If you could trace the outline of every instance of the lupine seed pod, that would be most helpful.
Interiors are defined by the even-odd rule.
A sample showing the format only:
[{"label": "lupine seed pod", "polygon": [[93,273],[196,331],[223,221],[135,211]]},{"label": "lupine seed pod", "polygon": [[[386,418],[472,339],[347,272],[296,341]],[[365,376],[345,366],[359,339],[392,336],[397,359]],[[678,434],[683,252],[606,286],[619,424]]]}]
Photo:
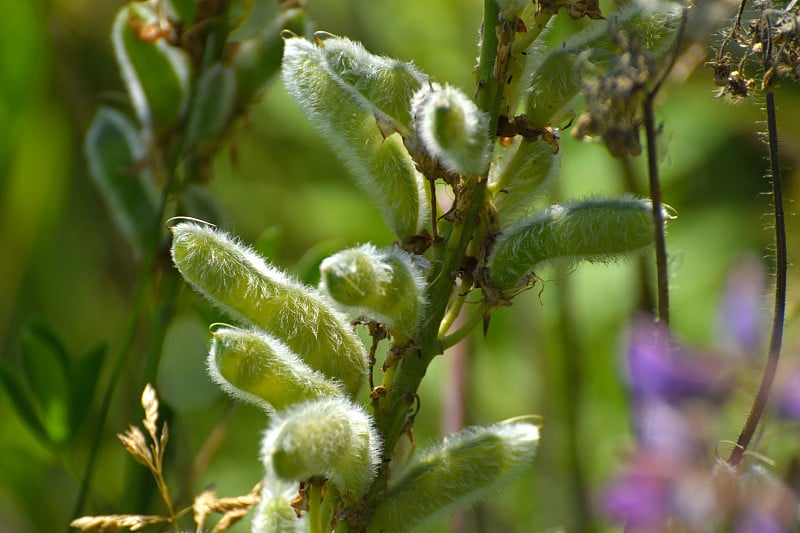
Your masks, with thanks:
[{"label": "lupine seed pod", "polygon": [[471,504],[502,489],[522,473],[533,461],[539,441],[539,427],[533,423],[533,417],[520,417],[485,427],[472,427],[445,439],[441,445],[416,454],[407,468],[391,480],[382,500],[368,520],[367,532],[411,531],[450,514],[458,507]]},{"label": "lupine seed pod", "polygon": [[545,194],[558,175],[561,159],[560,152],[554,154],[552,146],[542,140],[533,140],[522,139],[515,141],[514,154],[509,154],[506,164],[497,168],[497,173],[490,173],[489,182],[489,189],[493,196],[493,203],[502,216],[501,222],[507,224],[530,212],[534,201]]},{"label": "lupine seed pod", "polygon": [[[554,116],[578,94],[581,88],[580,67],[585,59],[581,52],[592,50],[599,51],[589,56],[593,64],[601,64],[611,57],[615,47],[610,38],[608,25],[598,23],[592,25],[585,31],[565,41],[559,47],[554,47],[546,54],[527,54],[531,64],[526,66],[525,81],[521,80],[521,86],[527,87],[527,118],[529,123],[539,127],[549,125]],[[671,45],[680,25],[683,9],[680,3],[665,1],[636,2],[622,9],[611,18],[613,27],[621,29],[637,38],[644,49],[658,54],[666,52]]]},{"label": "lupine seed pod", "polygon": [[182,222],[173,227],[172,258],[184,278],[208,299],[234,317],[282,341],[310,367],[342,383],[347,394],[356,395],[363,382],[367,365],[364,347],[342,314],[331,307],[316,290],[301,284],[265,262],[252,250],[216,229],[190,222]]},{"label": "lupine seed pod", "polygon": [[282,342],[266,334],[229,327],[220,327],[212,330],[212,344],[208,360],[208,369],[211,376],[221,387],[234,397],[259,405],[272,414],[298,402],[326,397],[341,396],[345,394],[339,385],[308,366]]},{"label": "lupine seed pod", "polygon": [[608,262],[624,254],[642,251],[652,245],[654,237],[651,202],[629,196],[615,199],[592,199],[561,205],[553,205],[542,213],[523,220],[505,229],[498,238],[488,264],[491,271],[491,278],[496,288],[503,290],[514,289],[527,283],[535,267],[546,261],[576,262],[582,260],[601,262]]},{"label": "lupine seed pod", "polygon": [[325,259],[320,266],[321,275],[320,288],[325,293],[347,313],[356,316],[363,315],[385,324],[401,337],[408,338],[412,335],[421,316],[425,303],[425,278],[410,254],[396,247],[377,249],[371,243],[342,251]]},{"label": "lupine seed pod", "polygon": [[291,503],[298,493],[298,483],[293,481],[289,482],[277,477],[272,470],[271,465],[266,465],[266,472],[261,493],[261,500],[256,508],[253,518],[251,532],[256,533],[303,533],[307,532],[308,514],[298,517]]},{"label": "lupine seed pod", "polygon": [[488,116],[477,108],[476,104],[455,87],[430,83],[423,86],[414,96],[410,103],[416,131],[426,150],[433,157],[439,160],[450,170],[457,173],[480,174],[486,171],[489,148],[487,133]]},{"label": "lupine seed pod", "polygon": [[320,129],[358,179],[359,184],[382,209],[388,225],[401,240],[416,234],[428,220],[426,192],[423,181],[396,130],[404,128],[410,96],[422,84],[422,76],[411,65],[370,54],[359,44],[318,32],[319,46],[300,38],[290,37],[285,40],[282,76],[288,92],[312,121],[314,126]]},{"label": "lupine seed pod", "polygon": [[265,434],[262,444],[262,458],[267,469],[272,468],[277,476],[285,480],[303,481],[313,477],[323,477],[334,483],[347,498],[357,498],[374,478],[381,460],[380,453],[380,438],[371,418],[362,407],[342,397],[319,400],[296,404],[279,414],[271,423]]},{"label": "lupine seed pod", "polygon": [[112,28],[112,41],[117,61],[136,114],[146,131],[157,135],[167,131],[176,124],[185,110],[189,94],[191,63],[186,52],[167,43],[161,34],[160,20],[155,10],[150,4],[138,2],[128,4],[119,11]]},{"label": "lupine seed pod", "polygon": [[85,150],[91,175],[94,179],[118,226],[131,245],[136,255],[140,256],[152,231],[151,223],[156,217],[158,197],[154,178],[149,170],[143,169],[134,176],[130,172],[147,154],[139,132],[133,123],[123,113],[108,107],[101,107],[96,114],[86,135]]}]

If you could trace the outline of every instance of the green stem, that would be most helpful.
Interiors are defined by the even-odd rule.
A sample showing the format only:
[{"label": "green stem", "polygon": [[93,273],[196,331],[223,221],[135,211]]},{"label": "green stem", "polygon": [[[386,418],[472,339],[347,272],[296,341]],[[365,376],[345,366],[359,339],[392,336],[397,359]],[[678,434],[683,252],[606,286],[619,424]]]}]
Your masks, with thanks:
[{"label": "green stem", "polygon": [[315,481],[311,482],[309,494],[309,505],[308,518],[310,533],[323,533],[321,515],[322,483]]},{"label": "green stem", "polygon": [[[479,214],[485,202],[488,163],[485,172],[473,183],[465,220],[462,225],[449,228],[449,234],[433,245],[435,263],[442,266],[430,275],[428,281],[430,303],[425,323],[416,340],[416,348],[399,362],[392,385],[382,403],[383,408],[376,414],[376,425],[383,439],[385,458],[390,457],[396,443],[406,424],[406,419],[418,387],[432,359],[443,351],[438,338],[439,327],[447,309],[456,275],[460,268],[467,249],[480,222]],[[496,132],[502,88],[493,75],[498,43],[495,29],[499,24],[496,0],[484,0],[484,13],[483,36],[480,54],[476,98],[477,106],[489,115],[487,135],[493,139]],[[385,464],[366,497],[366,518],[369,519],[369,513],[377,504],[388,479],[388,464]]]},{"label": "green stem", "polygon": [[483,305],[473,313],[457,330],[450,334],[440,338],[439,343],[441,350],[443,351],[455,345],[468,336],[477,325],[481,323],[485,315],[486,309]]}]

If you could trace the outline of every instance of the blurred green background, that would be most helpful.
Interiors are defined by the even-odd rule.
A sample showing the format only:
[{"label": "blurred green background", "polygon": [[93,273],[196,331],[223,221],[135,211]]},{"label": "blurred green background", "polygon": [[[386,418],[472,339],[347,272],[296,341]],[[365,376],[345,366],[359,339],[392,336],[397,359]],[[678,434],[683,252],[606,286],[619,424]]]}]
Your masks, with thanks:
[{"label": "blurred green background", "polygon": [[[6,2],[0,20],[0,338],[2,363],[17,369],[21,331],[34,320],[55,330],[73,360],[102,345],[108,346],[87,422],[71,447],[56,451],[44,445],[24,424],[6,393],[0,391],[0,529],[14,533],[66,531],[93,434],[100,398],[130,305],[137,264],[90,179],[82,152],[83,136],[99,103],[118,99],[123,89],[108,39],[113,16],[123,2],[82,0]],[[602,266],[581,266],[568,274],[558,272],[493,316],[488,336],[475,335],[466,342],[466,423],[488,423],[529,412],[544,416],[543,442],[534,468],[504,493],[440,528],[463,526],[465,531],[545,531],[561,527],[574,531],[582,514],[602,530],[607,528],[593,509],[601,489],[633,445],[621,362],[627,325],[641,298],[638,265],[633,262]],[[740,258],[754,256],[771,265],[768,184],[765,178],[765,148],[757,133],[764,129],[758,97],[736,105],[714,100],[711,74],[701,67],[684,81],[670,80],[658,105],[665,200],[679,215],[668,227],[674,329],[680,337],[705,348],[719,344],[717,314],[727,273]],[[320,253],[367,241],[383,245],[392,241],[377,212],[364,198],[333,153],[275,83],[253,109],[215,164],[215,177],[209,188],[224,209],[224,228],[269,250],[275,264],[296,272]],[[156,389],[171,412],[169,477],[174,496],[187,505],[192,495],[212,484],[223,497],[246,493],[260,477],[258,442],[266,417],[253,407],[232,405],[207,379],[204,368],[208,334],[199,299],[186,288],[168,330]],[[310,17],[321,29],[362,41],[370,51],[414,62],[434,79],[458,86],[470,93],[482,2],[435,0],[309,0]],[[139,496],[129,494],[147,472],[128,458],[113,436],[140,419],[141,369],[136,358],[148,339],[138,338],[116,393],[102,443],[87,513],[162,512],[148,482]],[[618,194],[628,189],[622,163],[611,158],[601,144],[578,144],[565,132],[562,138],[563,168],[554,199]],[[795,203],[800,196],[800,92],[787,84],[777,92],[788,213],[790,262],[797,262]],[[454,356],[436,359],[421,389],[422,406],[416,432],[419,443],[435,442],[454,413],[441,405],[453,381]],[[720,425],[719,440],[735,438],[756,381],[742,381],[740,398]],[[791,269],[785,359],[798,358],[796,269]],[[197,476],[189,477],[195,457],[215,438],[216,447]],[[642,160],[633,160],[629,174],[640,191],[646,191]],[[800,452],[797,434],[785,429],[782,446],[790,454]],[[580,24],[561,19],[554,40]],[[765,329],[771,304],[764,295]],[[247,519],[235,531],[249,530]],[[147,506],[127,509],[131,501]]]}]

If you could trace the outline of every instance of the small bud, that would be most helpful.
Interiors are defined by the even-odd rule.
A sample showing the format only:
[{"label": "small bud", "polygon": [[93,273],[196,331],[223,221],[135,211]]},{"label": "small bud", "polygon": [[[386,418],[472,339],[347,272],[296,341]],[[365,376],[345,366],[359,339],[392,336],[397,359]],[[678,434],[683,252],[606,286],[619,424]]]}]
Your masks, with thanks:
[{"label": "small bud", "polygon": [[320,289],[329,295],[331,299],[342,307],[344,311],[356,316],[363,315],[374,319],[386,325],[402,337],[408,338],[413,334],[425,304],[425,278],[410,254],[396,247],[378,249],[368,244],[340,252],[325,259],[320,266],[321,276]]},{"label": "small bud", "polygon": [[344,398],[331,398],[294,405],[280,414],[272,422],[266,432],[262,445],[262,459],[268,469],[272,467],[277,476],[285,480],[303,481],[313,477],[324,477],[336,485],[343,493],[357,499],[374,478],[380,463],[380,439],[371,419],[362,407]]},{"label": "small bud", "polygon": [[221,387],[234,397],[259,405],[272,414],[298,402],[327,397],[340,396],[344,394],[339,385],[309,367],[282,342],[268,335],[229,327],[219,327],[212,332],[213,339],[208,361],[208,369],[211,376]]},{"label": "small bud", "polygon": [[293,481],[286,481],[277,477],[272,470],[271,465],[268,465],[264,479],[260,502],[256,508],[252,523],[252,533],[306,533],[308,523],[307,514],[299,518],[291,504],[298,492],[298,484]]},{"label": "small bud", "polygon": [[520,475],[533,462],[539,439],[539,427],[531,422],[531,417],[519,417],[487,427],[473,427],[449,437],[439,446],[417,453],[407,468],[391,481],[381,502],[372,515],[367,529],[367,533],[377,533],[381,531],[410,531],[418,527],[429,524],[436,519],[450,514],[459,507],[468,505],[500,490]]},{"label": "small bud", "polygon": [[358,43],[317,32],[318,46],[298,37],[288,37],[285,42],[282,76],[287,91],[331,144],[358,179],[358,183],[382,209],[388,225],[401,240],[416,234],[428,220],[426,191],[424,183],[404,145],[398,130],[408,128],[404,124],[409,121],[408,103],[412,94],[422,84],[422,77],[412,65],[370,54]]},{"label": "small bud", "polygon": [[535,267],[543,262],[556,260],[571,263],[583,260],[598,262],[608,262],[623,254],[642,251],[652,244],[654,235],[651,205],[649,201],[626,197],[614,199],[593,199],[562,205],[554,205],[542,213],[522,221],[504,230],[498,239],[489,261],[492,280],[496,288],[503,290],[514,289],[527,283]]},{"label": "small bud", "polygon": [[366,354],[363,346],[344,316],[330,306],[317,291],[301,284],[275,268],[266,264],[254,251],[213,228],[194,223],[182,222],[173,227],[172,258],[184,278],[199,292],[230,315],[282,341],[311,368],[342,383],[348,394],[355,395],[362,385],[366,371]]},{"label": "small bud", "polygon": [[434,83],[425,84],[414,96],[411,103],[416,130],[428,153],[443,163],[447,168],[456,173],[481,174],[486,172],[489,153],[489,141],[487,137],[488,116],[480,111],[472,101],[458,89],[450,86],[443,87]]},{"label": "small bud", "polygon": [[131,3],[119,10],[113,25],[112,40],[117,61],[135,112],[145,130],[157,135],[166,132],[177,123],[187,106],[190,89],[191,62],[185,51],[169,44],[162,34],[163,30],[158,15],[149,3]]}]

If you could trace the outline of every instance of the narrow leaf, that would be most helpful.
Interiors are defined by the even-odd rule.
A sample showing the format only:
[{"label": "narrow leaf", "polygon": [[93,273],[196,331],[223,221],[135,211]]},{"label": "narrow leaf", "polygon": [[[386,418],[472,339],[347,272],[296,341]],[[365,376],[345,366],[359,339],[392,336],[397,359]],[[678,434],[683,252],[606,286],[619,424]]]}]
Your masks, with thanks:
[{"label": "narrow leaf", "polygon": [[112,42],[120,70],[138,119],[146,131],[159,135],[164,133],[175,125],[184,111],[188,101],[191,64],[188,55],[182,50],[169,44],[159,33],[161,21],[151,4],[137,2],[128,4],[119,11],[112,28]]},{"label": "narrow leaf", "polygon": [[107,349],[105,345],[100,345],[90,351],[81,358],[74,362],[70,370],[70,399],[69,403],[70,411],[70,427],[71,437],[76,434],[89,417],[94,396],[98,383],[100,373],[106,354]]},{"label": "narrow leaf", "polygon": [[137,256],[141,256],[142,251],[147,244],[156,217],[157,193],[153,178],[149,171],[142,168],[146,153],[138,131],[129,119],[119,111],[106,107],[101,107],[95,116],[86,137],[85,150],[89,165],[89,170],[118,226],[129,242]]},{"label": "narrow leaf", "polygon": [[21,379],[5,364],[0,364],[0,384],[2,385],[15,408],[18,415],[29,428],[35,436],[45,443],[52,443],[48,432],[45,428],[29,395],[25,390],[25,387]]}]

